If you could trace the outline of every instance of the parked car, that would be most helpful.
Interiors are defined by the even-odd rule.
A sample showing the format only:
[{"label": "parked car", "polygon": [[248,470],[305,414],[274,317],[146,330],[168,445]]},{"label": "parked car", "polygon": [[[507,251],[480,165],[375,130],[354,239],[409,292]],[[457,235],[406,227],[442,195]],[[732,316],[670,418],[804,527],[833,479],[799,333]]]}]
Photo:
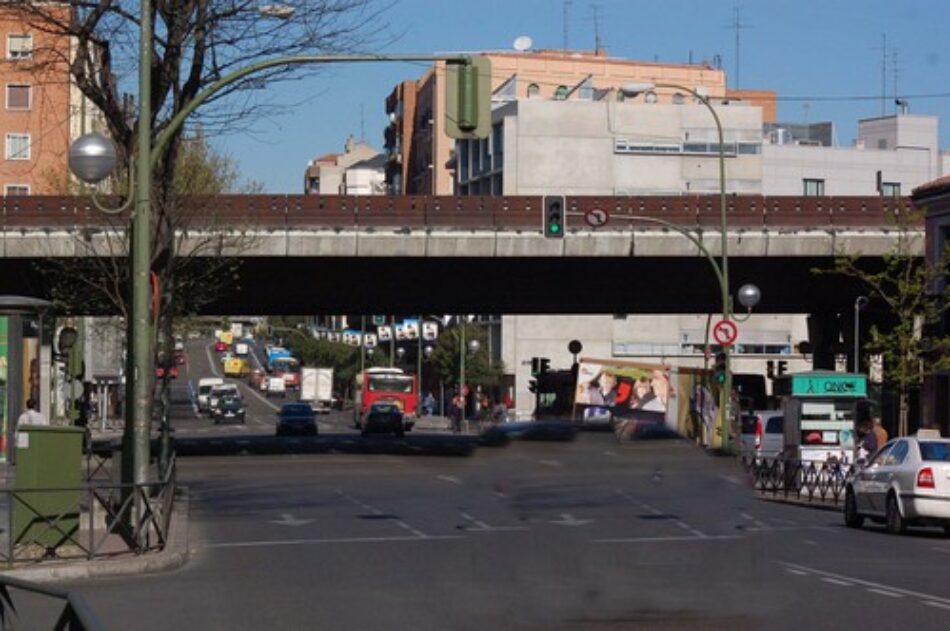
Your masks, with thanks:
[{"label": "parked car", "polygon": [[286,398],[286,384],[283,377],[279,377],[269,376],[262,382],[265,386],[266,397],[270,398],[272,396],[279,396],[282,398]]},{"label": "parked car", "polygon": [[316,414],[308,403],[285,403],[277,413],[276,434],[279,436],[294,433],[299,433],[315,435],[318,433],[316,421]]},{"label": "parked car", "polygon": [[393,433],[399,437],[403,437],[406,429],[403,412],[398,406],[391,403],[374,403],[363,416],[361,424],[361,433],[364,437],[372,433]]},{"label": "parked car", "polygon": [[233,421],[241,423],[245,423],[245,410],[243,401],[240,397],[231,395],[224,395],[219,398],[212,412],[212,417],[215,424]]},{"label": "parked car", "polygon": [[847,527],[860,528],[866,517],[877,523],[883,523],[888,531],[895,534],[903,533],[908,526],[942,526],[946,534],[950,537],[950,439],[942,439],[935,430],[923,430],[916,435],[893,439],[882,448],[858,471],[847,485],[844,508],[844,520]]},{"label": "parked car", "polygon": [[743,413],[741,417],[741,452],[743,457],[759,460],[771,460],[780,456],[784,449],[784,414],[782,410],[770,410],[747,413]]}]

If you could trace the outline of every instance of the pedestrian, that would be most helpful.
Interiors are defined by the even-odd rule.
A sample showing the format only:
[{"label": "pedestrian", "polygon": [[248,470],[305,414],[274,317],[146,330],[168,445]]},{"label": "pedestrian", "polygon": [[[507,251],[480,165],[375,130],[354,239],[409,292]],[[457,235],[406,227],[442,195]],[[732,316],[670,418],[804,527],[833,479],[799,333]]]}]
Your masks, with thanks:
[{"label": "pedestrian", "polygon": [[506,421],[507,419],[508,408],[504,401],[499,401],[494,406],[492,414],[492,422],[497,425]]},{"label": "pedestrian", "polygon": [[453,433],[460,433],[462,428],[462,423],[464,415],[465,398],[461,394],[457,394],[452,401],[452,425]]},{"label": "pedestrian", "polygon": [[34,399],[29,398],[26,403],[26,409],[19,417],[17,423],[19,425],[48,425],[48,421],[43,414],[36,410],[36,403]]},{"label": "pedestrian", "polygon": [[858,453],[858,458],[870,459],[878,450],[877,438],[873,430],[873,426],[869,421],[865,420],[859,427],[859,433],[860,439]]},{"label": "pedestrian", "polygon": [[876,438],[878,448],[879,448],[886,444],[888,440],[888,432],[883,428],[880,416],[875,416],[873,419],[873,432]]}]

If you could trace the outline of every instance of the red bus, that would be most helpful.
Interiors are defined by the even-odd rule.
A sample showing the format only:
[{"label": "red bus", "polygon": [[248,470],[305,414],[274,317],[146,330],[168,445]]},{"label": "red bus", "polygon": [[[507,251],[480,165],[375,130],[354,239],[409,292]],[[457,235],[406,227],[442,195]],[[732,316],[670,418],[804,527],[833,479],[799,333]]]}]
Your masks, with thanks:
[{"label": "red bus", "polygon": [[418,412],[419,391],[416,377],[398,368],[369,368],[356,377],[354,412],[356,426],[360,425],[361,418],[375,402],[386,402],[394,404],[401,409],[405,416],[407,428],[411,427],[413,423],[407,417],[415,417]]}]

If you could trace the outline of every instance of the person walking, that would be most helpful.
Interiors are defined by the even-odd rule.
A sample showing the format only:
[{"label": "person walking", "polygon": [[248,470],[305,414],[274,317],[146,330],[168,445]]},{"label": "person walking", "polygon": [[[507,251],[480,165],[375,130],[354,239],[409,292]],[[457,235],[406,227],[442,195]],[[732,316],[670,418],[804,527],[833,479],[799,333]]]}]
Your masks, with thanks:
[{"label": "person walking", "polygon": [[17,425],[48,425],[48,421],[43,414],[36,410],[36,404],[35,399],[29,398],[26,403],[26,409],[19,417],[17,421]]},{"label": "person walking", "polygon": [[462,423],[464,415],[465,399],[459,392],[452,400],[452,425],[453,433],[459,434],[462,429]]}]

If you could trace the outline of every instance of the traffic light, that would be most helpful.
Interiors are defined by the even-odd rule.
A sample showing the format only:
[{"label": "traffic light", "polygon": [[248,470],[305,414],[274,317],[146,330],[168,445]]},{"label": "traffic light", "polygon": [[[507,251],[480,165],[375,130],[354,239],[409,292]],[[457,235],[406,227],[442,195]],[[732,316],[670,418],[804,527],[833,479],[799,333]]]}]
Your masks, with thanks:
[{"label": "traffic light", "polygon": [[83,380],[85,371],[83,352],[83,347],[77,344],[71,347],[67,356],[67,375],[69,380]]},{"label": "traffic light", "polygon": [[531,379],[528,383],[528,388],[531,393],[537,393],[537,380],[535,379]]},{"label": "traffic light", "polygon": [[545,238],[563,238],[565,227],[565,197],[562,195],[550,195],[543,198],[543,230]]},{"label": "traffic light", "polygon": [[725,383],[726,379],[726,354],[721,351],[716,354],[715,360],[714,377],[715,382],[721,385]]},{"label": "traffic light", "polygon": [[533,357],[531,360],[531,376],[536,377],[541,376],[548,372],[550,362],[549,358]]},{"label": "traffic light", "polygon": [[540,358],[539,373],[541,376],[547,373],[549,369],[549,358]]},{"label": "traffic light", "polygon": [[468,62],[445,62],[445,115],[444,119],[446,136],[456,139],[487,138],[491,131],[491,63],[489,58],[479,55],[471,57]]}]

